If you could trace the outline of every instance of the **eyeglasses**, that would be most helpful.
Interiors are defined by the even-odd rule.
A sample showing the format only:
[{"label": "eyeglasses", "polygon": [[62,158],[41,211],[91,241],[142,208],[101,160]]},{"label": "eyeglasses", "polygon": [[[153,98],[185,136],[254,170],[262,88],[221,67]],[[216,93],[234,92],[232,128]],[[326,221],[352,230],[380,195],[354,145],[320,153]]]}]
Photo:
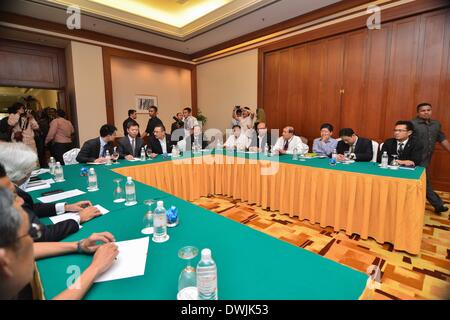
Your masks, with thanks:
[{"label": "eyeglasses", "polygon": [[17,240],[18,240],[24,237],[29,236],[35,241],[41,238],[42,234],[42,228],[40,225],[33,223],[30,226],[30,230],[29,228],[28,233],[18,237]]}]

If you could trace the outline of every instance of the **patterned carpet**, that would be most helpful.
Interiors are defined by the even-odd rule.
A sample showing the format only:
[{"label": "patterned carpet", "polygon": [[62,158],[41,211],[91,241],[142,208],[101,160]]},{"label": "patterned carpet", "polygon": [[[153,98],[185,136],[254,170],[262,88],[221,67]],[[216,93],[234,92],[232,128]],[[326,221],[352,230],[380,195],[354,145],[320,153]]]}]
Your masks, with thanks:
[{"label": "patterned carpet", "polygon": [[[272,236],[318,254],[359,271],[366,272],[369,266],[378,265],[381,270],[381,287],[365,295],[365,299],[387,300],[398,299],[450,299],[450,220],[448,212],[441,215],[435,215],[433,209],[428,203],[425,215],[421,253],[415,257],[407,253],[393,250],[391,243],[379,244],[374,239],[364,240],[360,239],[358,235],[347,236],[344,232],[334,232],[333,228],[323,228],[318,225],[304,221],[274,212],[218,195],[212,195],[193,202],[198,205]],[[450,193],[438,192],[449,207]]]}]

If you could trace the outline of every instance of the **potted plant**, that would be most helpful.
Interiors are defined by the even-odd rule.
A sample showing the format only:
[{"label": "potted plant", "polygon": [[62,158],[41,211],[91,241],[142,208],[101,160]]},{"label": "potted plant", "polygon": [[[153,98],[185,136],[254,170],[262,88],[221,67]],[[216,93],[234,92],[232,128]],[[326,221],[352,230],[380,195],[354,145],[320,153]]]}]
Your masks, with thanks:
[{"label": "potted plant", "polygon": [[196,118],[202,125],[203,127],[207,121],[207,117],[206,117],[202,114],[201,110],[198,110],[196,117]]}]

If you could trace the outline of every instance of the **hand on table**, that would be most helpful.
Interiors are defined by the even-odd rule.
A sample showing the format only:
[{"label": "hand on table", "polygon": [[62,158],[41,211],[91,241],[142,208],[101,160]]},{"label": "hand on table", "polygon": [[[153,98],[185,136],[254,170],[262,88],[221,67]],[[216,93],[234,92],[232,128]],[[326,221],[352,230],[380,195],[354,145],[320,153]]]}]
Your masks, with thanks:
[{"label": "hand on table", "polygon": [[[81,250],[85,253],[94,253],[104,244],[114,242],[115,240],[114,236],[111,233],[107,232],[102,232],[100,233],[94,233],[90,236],[87,238],[80,241],[80,246]],[[97,242],[102,242],[101,244],[97,244]]]},{"label": "hand on table", "polygon": [[84,208],[92,206],[92,203],[89,201],[80,201],[73,204],[66,204],[64,208],[66,212],[79,212],[83,210]]},{"label": "hand on table", "polygon": [[91,206],[84,209],[79,213],[80,219],[80,224],[81,224],[90,220],[98,216],[102,215],[102,214],[99,209],[93,206]]}]

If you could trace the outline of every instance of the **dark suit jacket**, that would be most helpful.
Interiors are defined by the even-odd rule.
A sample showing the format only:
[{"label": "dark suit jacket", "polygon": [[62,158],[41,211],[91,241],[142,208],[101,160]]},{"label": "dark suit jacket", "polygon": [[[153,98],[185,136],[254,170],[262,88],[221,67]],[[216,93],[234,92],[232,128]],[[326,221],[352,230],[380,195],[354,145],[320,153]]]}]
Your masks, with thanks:
[{"label": "dark suit jacket", "polygon": [[23,208],[27,213],[29,217],[30,224],[34,223],[40,225],[42,232],[41,238],[37,239],[36,242],[57,242],[78,231],[79,227],[77,222],[73,220],[68,220],[64,221],[51,225],[45,225],[40,222],[37,212],[39,212],[41,217],[47,217],[56,215],[55,206],[54,204],[35,204],[29,194],[17,187],[16,186],[16,191],[19,196],[24,200]]},{"label": "dark suit jacket", "polygon": [[[411,136],[407,143],[404,147],[403,152],[399,155],[398,160],[410,160],[414,162],[416,166],[420,164],[422,160],[423,150],[423,146],[418,139]],[[380,152],[378,153],[377,160],[379,162],[381,162],[381,158],[384,151],[386,151],[388,155],[390,164],[393,159],[392,155],[397,155],[397,139],[391,138],[385,141]]]},{"label": "dark suit jacket", "polygon": [[132,151],[132,147],[128,136],[125,136],[118,140],[118,149],[120,159],[122,159],[126,156],[128,155],[132,155],[134,157],[140,157],[141,148],[144,147],[144,142],[142,138],[137,137],[135,141],[135,151],[133,155]]},{"label": "dark suit jacket", "polygon": [[[100,145],[99,137],[92,139],[85,142],[82,147],[76,159],[79,163],[84,163],[91,162],[95,161],[99,156],[100,150],[101,143]],[[107,143],[107,149],[110,153],[111,154],[113,153],[114,149],[112,142]]]},{"label": "dark suit jacket", "polygon": [[[358,137],[358,140],[356,144],[354,152],[356,156],[356,161],[371,161],[373,157],[373,150],[372,141],[368,139],[362,137]],[[344,154],[344,152],[349,150],[350,146],[343,141],[342,140],[338,142],[336,149],[338,154]]]},{"label": "dark suit jacket", "polygon": [[259,144],[260,148],[264,148],[265,144],[267,143],[270,150],[271,146],[271,136],[269,132],[263,137],[262,141],[260,141],[260,139],[258,135],[255,130],[253,136],[252,134],[252,139],[250,145],[250,147],[258,147]]},{"label": "dark suit jacket", "polygon": [[[192,146],[194,142],[194,136],[192,133],[192,135],[186,138],[186,150],[188,151],[192,150]],[[201,138],[201,147],[202,149],[206,149],[208,145],[208,141],[204,140],[204,136],[202,133]]]},{"label": "dark suit jacket", "polygon": [[[157,139],[153,136],[152,135],[148,142],[148,147],[150,147],[151,148],[153,153],[157,154],[161,154],[163,153],[161,145],[158,139]],[[167,153],[171,153],[172,151],[173,146],[176,144],[175,142],[171,141],[171,136],[168,134],[166,134]]]}]

